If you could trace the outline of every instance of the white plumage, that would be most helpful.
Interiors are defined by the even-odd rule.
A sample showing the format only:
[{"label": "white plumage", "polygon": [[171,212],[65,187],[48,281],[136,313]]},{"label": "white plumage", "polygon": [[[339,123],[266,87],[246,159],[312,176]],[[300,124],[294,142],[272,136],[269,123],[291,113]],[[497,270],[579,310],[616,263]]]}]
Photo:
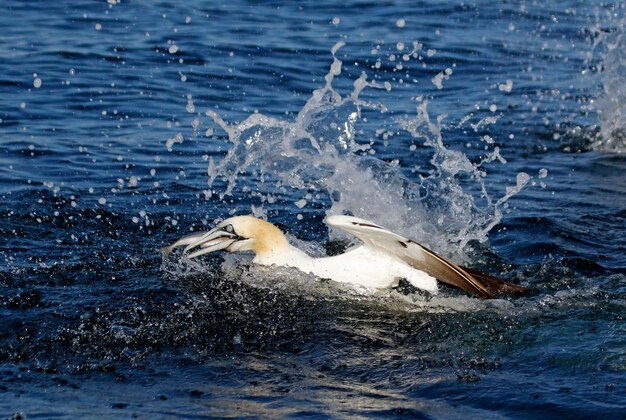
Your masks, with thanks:
[{"label": "white plumage", "polygon": [[468,268],[464,268],[416,243],[366,220],[349,216],[332,215],[325,220],[326,224],[349,232],[362,241],[362,245],[354,247],[337,256],[314,258],[290,244],[282,232],[273,224],[251,216],[238,216],[226,219],[209,232],[190,235],[165,248],[164,252],[169,254],[174,248],[185,246],[184,252],[190,259],[219,249],[231,252],[252,251],[255,255],[253,263],[267,266],[276,265],[296,268],[303,272],[340,282],[356,284],[370,288],[385,288],[395,286],[400,278],[404,278],[417,288],[436,294],[438,290],[437,280],[456,286],[483,298],[492,298],[501,293],[521,293],[526,289]]}]

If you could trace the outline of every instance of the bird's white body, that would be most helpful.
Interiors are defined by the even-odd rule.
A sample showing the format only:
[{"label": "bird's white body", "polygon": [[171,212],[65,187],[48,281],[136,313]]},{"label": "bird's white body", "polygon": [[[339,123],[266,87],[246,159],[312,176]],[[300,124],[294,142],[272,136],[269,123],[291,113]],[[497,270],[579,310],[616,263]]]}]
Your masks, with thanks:
[{"label": "bird's white body", "polygon": [[251,251],[255,254],[253,262],[260,265],[292,267],[306,273],[344,283],[351,283],[370,288],[385,288],[395,286],[399,279],[404,278],[414,286],[434,294],[438,291],[437,280],[456,286],[483,298],[493,298],[499,293],[521,293],[525,289],[468,268],[461,267],[411,240],[383,228],[367,220],[349,216],[333,215],[324,220],[328,225],[341,229],[352,234],[362,241],[362,245],[354,247],[341,255],[321,258],[313,258],[290,244],[282,232],[271,223],[249,216],[238,216],[226,219],[209,232],[190,235],[165,248],[166,254],[177,247],[186,246],[184,253],[197,249],[188,254],[189,258],[220,250],[232,252]]},{"label": "bird's white body", "polygon": [[404,278],[414,286],[436,295],[438,289],[436,279],[421,271],[413,268],[402,261],[388,254],[364,246],[360,246],[350,249],[346,253],[335,256],[319,258],[314,258],[290,245],[275,254],[258,255],[253,259],[254,263],[266,266],[274,265],[292,267],[305,273],[309,273],[321,278],[331,279],[338,282],[355,284],[370,288],[385,288],[397,285],[399,279]]}]

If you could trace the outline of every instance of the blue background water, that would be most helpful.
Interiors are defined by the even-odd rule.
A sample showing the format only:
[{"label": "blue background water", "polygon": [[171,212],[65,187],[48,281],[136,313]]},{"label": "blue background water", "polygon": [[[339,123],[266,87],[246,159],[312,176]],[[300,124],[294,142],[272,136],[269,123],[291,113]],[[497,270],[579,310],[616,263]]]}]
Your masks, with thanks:
[{"label": "blue background water", "polygon": [[[611,41],[623,42],[623,5],[598,2],[403,2],[227,2],[193,2],[4,2],[0,25],[0,417],[20,412],[30,417],[81,416],[361,416],[492,417],[552,415],[620,417],[626,408],[625,303],[626,162],[618,133],[603,132],[599,117],[624,108],[608,87],[624,79],[609,49]],[[522,171],[533,178],[509,203],[501,223],[489,232],[489,242],[474,246],[470,262],[534,290],[530,296],[488,303],[445,289],[441,300],[408,299],[400,294],[364,297],[286,272],[266,282],[247,268],[224,267],[219,256],[199,265],[161,263],[160,247],[234,209],[243,214],[256,206],[296,238],[315,243],[326,242],[327,232],[322,221],[331,199],[323,197],[301,209],[294,205],[301,191],[268,186],[251,171],[239,175],[237,194],[222,201],[217,193],[206,199],[208,158],[221,159],[231,145],[222,132],[203,134],[214,125],[202,113],[210,108],[229,121],[241,121],[256,111],[289,121],[302,110],[312,91],[322,87],[332,59],[330,49],[340,39],[347,43],[337,54],[344,67],[332,86],[346,95],[363,70],[370,80],[393,81],[393,90],[368,90],[361,97],[386,103],[389,113],[370,112],[360,121],[360,142],[372,142],[379,162],[398,159],[402,173],[413,183],[428,171],[433,151],[398,130],[397,118],[415,116],[416,97],[428,98],[431,117],[448,114],[442,125],[444,143],[477,161],[490,135],[508,163],[489,166],[486,182],[497,199]],[[425,44],[418,58],[393,71],[400,60],[397,41],[410,48],[414,40]],[[366,133],[379,126],[395,133],[387,143]],[[454,71],[439,90],[430,79],[448,67]],[[471,125],[488,116],[500,117],[486,129],[472,130]],[[276,199],[263,203],[252,191],[269,189]],[[185,141],[168,149],[166,142],[179,134]],[[219,193],[227,184],[220,178],[210,188]],[[447,238],[425,238],[445,249]],[[481,199],[470,182],[464,193]],[[446,214],[435,199],[430,210]]]}]

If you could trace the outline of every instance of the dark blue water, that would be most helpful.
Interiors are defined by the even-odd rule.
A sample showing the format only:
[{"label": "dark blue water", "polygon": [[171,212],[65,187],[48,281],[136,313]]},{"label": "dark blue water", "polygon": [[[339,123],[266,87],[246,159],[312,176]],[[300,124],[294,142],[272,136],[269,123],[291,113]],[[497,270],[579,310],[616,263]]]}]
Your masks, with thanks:
[{"label": "dark blue water", "polygon": [[[36,2],[4,1],[0,23],[0,417],[142,417],[396,417],[621,417],[626,409],[626,171],[624,5],[619,2],[402,2],[228,2],[110,1]],[[249,258],[217,255],[195,262],[161,259],[160,248],[229,214],[260,214],[282,227],[296,243],[318,253],[344,244],[330,239],[322,218],[332,209],[369,217],[455,258],[533,289],[528,296],[485,302],[444,287],[434,299],[411,290],[365,294],[289,271],[260,271],[249,265]],[[319,102],[311,92],[324,87],[333,60],[343,63]],[[349,97],[360,75],[377,84]],[[230,133],[205,114],[208,109],[227,122]],[[258,115],[274,118],[236,125]],[[346,42],[334,55],[330,51],[338,41]],[[323,147],[311,148],[307,135]]]}]

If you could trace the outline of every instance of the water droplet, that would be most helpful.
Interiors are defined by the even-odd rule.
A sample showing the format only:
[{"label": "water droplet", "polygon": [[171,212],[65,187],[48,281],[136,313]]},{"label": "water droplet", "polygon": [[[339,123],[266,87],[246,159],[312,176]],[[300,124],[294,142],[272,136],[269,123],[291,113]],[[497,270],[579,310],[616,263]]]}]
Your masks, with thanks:
[{"label": "water droplet", "polygon": [[507,92],[511,92],[513,85],[513,84],[512,80],[507,80],[506,83],[502,84],[501,83],[498,87],[500,91]]}]

